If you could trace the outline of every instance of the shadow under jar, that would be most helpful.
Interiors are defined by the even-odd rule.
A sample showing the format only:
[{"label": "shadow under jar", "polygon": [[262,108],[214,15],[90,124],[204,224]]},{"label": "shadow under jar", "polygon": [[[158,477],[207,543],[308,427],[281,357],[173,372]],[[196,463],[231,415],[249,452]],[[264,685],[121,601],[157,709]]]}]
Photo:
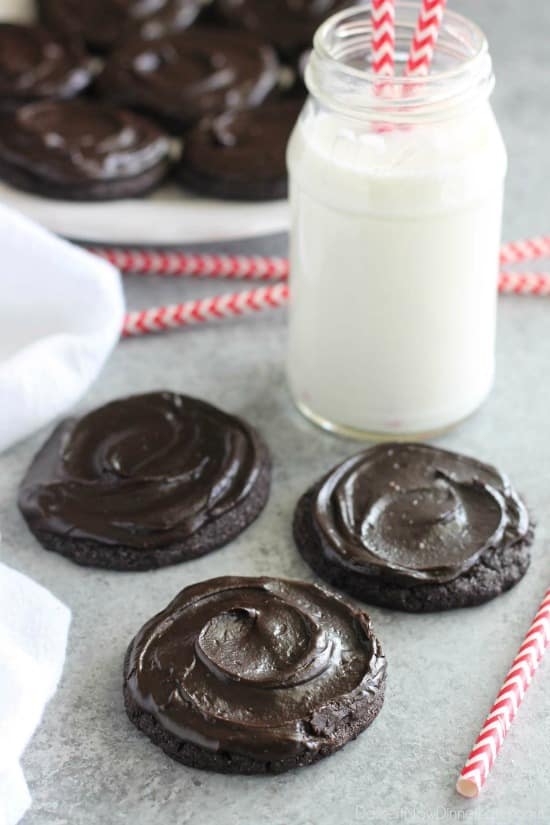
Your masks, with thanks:
[{"label": "shadow under jar", "polygon": [[489,393],[493,382],[498,268],[506,152],[489,100],[495,81],[486,39],[477,26],[458,14],[446,12],[429,76],[405,77],[405,67],[420,4],[396,3],[396,69],[394,77],[382,78],[370,72],[372,28],[369,10],[356,7],[331,17],[317,32],[305,76],[310,95],[290,141],[288,152],[291,207],[291,303],[288,360],[289,386],[300,411],[325,429],[354,437],[420,437],[449,428],[476,410]]}]

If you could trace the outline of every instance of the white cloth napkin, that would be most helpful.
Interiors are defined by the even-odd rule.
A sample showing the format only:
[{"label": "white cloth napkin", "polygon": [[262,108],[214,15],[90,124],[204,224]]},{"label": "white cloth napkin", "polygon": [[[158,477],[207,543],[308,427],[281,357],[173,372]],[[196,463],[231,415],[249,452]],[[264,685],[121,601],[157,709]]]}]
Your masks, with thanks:
[{"label": "white cloth napkin", "polygon": [[53,235],[0,203],[0,452],[63,413],[80,398],[96,377],[119,338],[124,317],[124,303],[120,275],[110,264]]},{"label": "white cloth napkin", "polygon": [[55,692],[63,669],[71,611],[46,590],[20,573],[0,564],[0,825],[15,825],[30,805],[30,795],[19,762],[23,752],[40,721],[46,704]]}]

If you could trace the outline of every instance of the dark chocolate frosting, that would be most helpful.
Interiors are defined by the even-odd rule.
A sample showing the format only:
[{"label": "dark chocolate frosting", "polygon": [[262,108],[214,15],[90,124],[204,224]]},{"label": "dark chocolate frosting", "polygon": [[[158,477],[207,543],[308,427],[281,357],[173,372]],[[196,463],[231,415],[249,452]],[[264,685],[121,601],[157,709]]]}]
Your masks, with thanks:
[{"label": "dark chocolate frosting", "polygon": [[225,110],[261,104],[278,81],[278,62],[274,52],[268,44],[248,32],[236,32],[196,27],[190,30],[148,42],[136,39],[126,42],[111,55],[99,80],[99,88],[103,95],[122,104],[141,108],[184,127],[198,120],[203,116],[217,114]]},{"label": "dark chocolate frosting", "polygon": [[312,521],[327,559],[364,574],[383,577],[403,585],[450,582],[470,569],[486,551],[524,541],[530,530],[528,511],[507,478],[495,468],[465,456],[421,444],[384,444],[355,455],[332,470],[316,488],[312,501]]},{"label": "dark chocolate frosting", "polygon": [[24,103],[42,99],[71,97],[77,94],[91,82],[90,61],[78,46],[50,32],[42,26],[10,23],[0,23],[0,110]]},{"label": "dark chocolate frosting", "polygon": [[267,578],[225,578],[215,579],[185,588],[164,611],[147,623],[130,644],[125,673],[126,686],[134,702],[177,738],[214,751],[227,751],[267,761],[279,757],[318,750],[335,738],[343,719],[350,720],[379,690],[385,678],[385,660],[367,614],[315,585]]},{"label": "dark chocolate frosting", "polygon": [[311,45],[316,30],[328,17],[352,4],[354,0],[216,0],[219,13],[232,24],[242,26],[265,37],[286,53],[299,51]]},{"label": "dark chocolate frosting", "polygon": [[138,35],[147,39],[154,38],[170,32],[185,28],[193,23],[202,5],[201,0],[92,0],[38,0],[42,20],[55,29],[82,39],[91,47],[100,51],[105,51],[127,36]]},{"label": "dark chocolate frosting", "polygon": [[238,182],[252,181],[257,187],[258,181],[286,181],[286,149],[289,138],[302,106],[301,101],[273,101],[252,109],[225,113],[213,119],[203,121],[185,135],[182,165],[209,177]]},{"label": "dark chocolate frosting", "polygon": [[230,512],[248,495],[259,474],[257,435],[245,422],[199,400],[167,392],[158,392],[114,401],[77,420],[68,420],[58,427],[35,459],[20,488],[19,505],[32,530],[95,540],[101,543],[146,550],[168,546],[195,534],[201,527]]},{"label": "dark chocolate frosting", "polygon": [[52,182],[70,185],[84,181],[109,180],[133,177],[167,160],[170,153],[170,140],[149,120],[133,113],[117,109],[110,104],[78,100],[66,101],[50,101],[23,106],[0,120],[0,158]]}]

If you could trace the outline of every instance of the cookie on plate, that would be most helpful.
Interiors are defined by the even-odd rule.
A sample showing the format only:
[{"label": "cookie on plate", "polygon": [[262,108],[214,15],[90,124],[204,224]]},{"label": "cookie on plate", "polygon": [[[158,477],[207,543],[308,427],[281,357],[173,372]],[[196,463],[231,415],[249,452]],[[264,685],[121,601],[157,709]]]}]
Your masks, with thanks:
[{"label": "cookie on plate", "polygon": [[146,38],[153,38],[169,32],[185,28],[194,22],[202,6],[202,0],[120,0],[38,0],[39,13],[42,21],[51,28],[82,40],[92,49],[99,52],[107,51],[123,38],[133,35],[139,35]]},{"label": "cookie on plate", "polygon": [[147,42],[140,38],[128,40],[111,54],[98,80],[97,87],[99,95],[122,105],[137,108],[157,117],[170,128],[180,131],[207,115],[215,115],[225,110],[260,105],[278,83],[279,65],[275,53],[270,45],[253,34],[198,27]]},{"label": "cookie on plate", "polygon": [[354,0],[278,0],[215,0],[216,8],[220,16],[231,24],[241,26],[262,36],[274,43],[279,50],[286,55],[295,55],[311,45],[316,30],[328,17],[352,4]]},{"label": "cookie on plate", "polygon": [[67,420],[58,427],[34,459],[21,485],[18,505],[33,534],[46,549],[60,553],[81,564],[120,570],[145,570],[185,561],[205,554],[230,542],[257,518],[268,498],[271,474],[269,452],[252,426],[202,401],[168,392],[157,392],[114,401],[77,420]]},{"label": "cookie on plate", "polygon": [[326,590],[307,583],[269,578],[223,577],[186,587],[167,607],[144,626],[130,644],[124,664],[124,694],[127,713],[133,723],[172,758],[191,767],[233,774],[273,774],[313,763],[336,752],[374,722],[382,706],[387,664],[367,614]]},{"label": "cookie on plate", "polygon": [[61,99],[74,97],[87,87],[92,79],[91,65],[90,60],[81,48],[72,41],[51,32],[39,25],[8,23],[0,23],[0,112],[9,111],[26,103],[47,99]]},{"label": "cookie on plate", "polygon": [[292,100],[277,100],[252,109],[224,113],[213,119],[203,120],[185,135],[182,156],[177,171],[179,182],[203,195],[224,199],[249,200],[268,200],[287,197],[286,147],[291,133],[301,109],[301,102]]},{"label": "cookie on plate", "polygon": [[143,117],[108,104],[79,99],[68,101],[52,101],[29,104],[0,117],[0,177],[14,187],[51,198],[88,201],[136,197],[147,193],[163,181],[171,161],[171,141],[155,124]]},{"label": "cookie on plate", "polygon": [[298,503],[294,521],[295,540],[302,556],[322,578],[365,602],[391,608],[417,612],[435,611],[481,604],[511,588],[523,577],[529,565],[533,530],[527,509],[507,478],[493,467],[462,455],[419,444],[383,444],[356,455],[333,469],[307,492]]}]

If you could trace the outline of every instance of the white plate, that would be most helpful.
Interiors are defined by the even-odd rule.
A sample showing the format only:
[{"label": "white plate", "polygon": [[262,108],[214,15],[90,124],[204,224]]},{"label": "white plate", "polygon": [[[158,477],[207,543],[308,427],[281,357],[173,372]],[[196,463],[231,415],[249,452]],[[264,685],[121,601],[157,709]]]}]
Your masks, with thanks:
[{"label": "white plate", "polygon": [[14,208],[54,232],[69,238],[93,243],[116,244],[181,244],[224,241],[261,236],[286,231],[289,224],[288,202],[284,200],[258,203],[222,201],[195,197],[176,186],[165,186],[147,198],[130,200],[89,203],[61,201],[42,198],[18,191],[4,184],[0,184],[0,201]]}]

